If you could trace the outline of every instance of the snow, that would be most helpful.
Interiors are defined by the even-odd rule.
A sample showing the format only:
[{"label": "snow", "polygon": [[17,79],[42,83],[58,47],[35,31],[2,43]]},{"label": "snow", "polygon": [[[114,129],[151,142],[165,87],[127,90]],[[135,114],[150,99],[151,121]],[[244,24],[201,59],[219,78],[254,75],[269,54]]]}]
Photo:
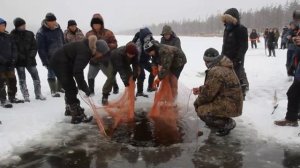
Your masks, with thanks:
[{"label": "snow", "polygon": [[[245,133],[249,129],[257,131],[254,137],[283,144],[299,144],[300,140],[298,136],[299,128],[283,127],[278,127],[273,124],[274,120],[283,119],[285,115],[287,103],[286,92],[292,82],[288,80],[285,68],[286,54],[286,50],[276,50],[277,57],[266,57],[263,43],[259,43],[257,50],[249,48],[246,56],[245,67],[250,84],[250,90],[247,95],[244,105],[243,116],[236,118],[237,125],[244,129]],[[0,162],[4,162],[8,160],[18,160],[18,153],[29,150],[33,146],[45,145],[54,146],[58,143],[57,136],[62,134],[66,140],[70,139],[90,127],[87,125],[73,125],[69,124],[69,118],[64,116],[64,101],[63,96],[60,98],[51,98],[47,80],[47,71],[38,61],[38,67],[40,76],[42,83],[42,92],[47,97],[47,101],[39,101],[34,99],[33,85],[29,74],[27,74],[27,83],[31,96],[31,103],[17,104],[11,109],[0,108],[0,119],[3,123],[0,126]],[[181,37],[182,47],[188,59],[188,62],[180,78],[181,85],[190,89],[203,84],[205,67],[202,57],[205,50],[210,47],[214,47],[220,51],[222,44],[222,38],[216,37]],[[96,79],[96,95],[94,98],[100,104],[101,94],[101,87],[105,80],[104,74],[100,73]],[[273,99],[275,90],[277,94],[279,106],[274,115],[270,115],[273,109]],[[131,40],[132,36],[117,36],[120,46]],[[138,105],[151,100],[143,98],[137,101]],[[118,75],[117,79],[122,92],[124,88]],[[89,115],[91,113],[86,104],[82,103]],[[17,98],[22,98],[19,90]],[[191,103],[195,98],[195,96],[191,96]],[[191,105],[188,110],[195,110]],[[117,97],[113,95],[112,99]]]}]

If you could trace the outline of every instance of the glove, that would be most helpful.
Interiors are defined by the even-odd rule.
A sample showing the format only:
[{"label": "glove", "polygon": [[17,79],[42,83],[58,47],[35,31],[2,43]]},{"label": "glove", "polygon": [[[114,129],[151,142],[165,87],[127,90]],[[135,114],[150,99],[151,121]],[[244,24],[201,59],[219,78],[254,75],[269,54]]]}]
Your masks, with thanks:
[{"label": "glove", "polygon": [[158,88],[160,83],[160,79],[157,77],[156,77],[153,82],[152,88],[153,87],[154,88]]},{"label": "glove", "polygon": [[138,76],[137,74],[136,74],[132,76],[133,81],[137,81],[136,80]]},{"label": "glove", "polygon": [[158,67],[157,66],[153,66],[151,67],[152,71],[152,75],[154,76],[157,76],[158,74]]},{"label": "glove", "polygon": [[84,91],[87,97],[89,97],[91,94],[90,90],[87,88],[88,89],[84,89],[86,90]]}]

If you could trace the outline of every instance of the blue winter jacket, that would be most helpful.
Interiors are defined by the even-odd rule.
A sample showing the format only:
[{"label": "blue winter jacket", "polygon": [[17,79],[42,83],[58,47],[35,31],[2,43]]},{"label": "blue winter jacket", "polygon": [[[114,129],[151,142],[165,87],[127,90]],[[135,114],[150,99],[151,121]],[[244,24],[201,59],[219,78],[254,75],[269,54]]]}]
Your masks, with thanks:
[{"label": "blue winter jacket", "polygon": [[39,30],[36,36],[38,48],[38,52],[42,62],[44,66],[48,66],[49,65],[49,61],[50,59],[58,49],[62,48],[64,44],[64,35],[62,30],[59,25],[54,29],[52,30],[47,26],[45,21],[42,22],[42,26]]},{"label": "blue winter jacket", "polygon": [[14,66],[17,56],[17,48],[15,43],[11,35],[10,35],[6,32],[2,33],[0,33],[0,72],[14,71]]}]

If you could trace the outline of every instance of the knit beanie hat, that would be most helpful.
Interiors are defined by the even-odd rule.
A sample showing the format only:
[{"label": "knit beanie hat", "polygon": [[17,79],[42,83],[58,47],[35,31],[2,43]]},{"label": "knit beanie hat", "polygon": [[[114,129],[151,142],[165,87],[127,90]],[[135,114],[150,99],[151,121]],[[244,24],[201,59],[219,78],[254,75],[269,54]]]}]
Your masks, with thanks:
[{"label": "knit beanie hat", "polygon": [[57,20],[55,15],[52,13],[47,13],[45,17],[45,20],[48,21],[56,21]]},{"label": "knit beanie hat", "polygon": [[210,68],[217,64],[223,57],[223,55],[219,55],[219,53],[216,49],[212,48],[210,48],[206,50],[204,54],[203,58],[206,63],[208,68]]},{"label": "knit beanie hat", "polygon": [[138,54],[138,50],[136,45],[132,42],[128,42],[130,43],[127,43],[125,50],[125,52],[131,55],[137,55]]},{"label": "knit beanie hat", "polygon": [[4,24],[6,27],[7,23],[4,19],[0,18],[0,24]]},{"label": "knit beanie hat", "polygon": [[104,22],[102,16],[98,13],[97,13],[93,15],[90,25],[92,28],[93,24],[99,24],[103,26],[104,26]]},{"label": "knit beanie hat", "polygon": [[19,18],[15,18],[13,22],[13,23],[16,29],[17,28],[21,26],[26,24],[25,20],[21,18],[17,17]]},{"label": "knit beanie hat", "polygon": [[75,25],[77,26],[77,24],[75,20],[69,20],[68,23],[68,27]]},{"label": "knit beanie hat", "polygon": [[103,54],[103,55],[107,54],[110,50],[110,49],[106,41],[102,40],[97,40],[96,45],[96,51],[97,51]]}]

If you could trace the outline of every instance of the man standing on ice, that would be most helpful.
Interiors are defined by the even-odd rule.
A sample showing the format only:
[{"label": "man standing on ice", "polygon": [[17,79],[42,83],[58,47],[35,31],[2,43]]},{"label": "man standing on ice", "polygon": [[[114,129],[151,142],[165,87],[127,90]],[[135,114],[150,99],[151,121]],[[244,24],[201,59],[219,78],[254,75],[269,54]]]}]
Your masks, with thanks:
[{"label": "man standing on ice", "polygon": [[[6,30],[6,22],[4,19],[0,18],[0,102],[2,107],[7,108],[12,108],[12,104],[9,104],[12,103],[24,103],[24,101],[23,100],[19,100],[15,97],[17,92],[17,82],[14,69],[15,67],[15,62],[17,58],[17,48],[13,39],[11,35],[10,36]],[[7,100],[6,95],[6,87],[7,85],[7,90],[8,98],[10,102],[10,103]]]},{"label": "man standing on ice", "polygon": [[193,89],[193,94],[198,96],[194,103],[195,110],[202,121],[204,121],[208,127],[217,129],[216,134],[220,136],[224,136],[230,133],[231,130],[235,128],[236,124],[234,120],[230,117],[237,117],[242,114],[243,100],[242,90],[237,76],[234,71],[232,61],[224,55],[220,55],[216,49],[210,48],[205,51],[203,58],[208,69],[206,72],[206,76],[204,85]]},{"label": "man standing on ice", "polygon": [[[88,83],[90,91],[92,95],[94,94],[95,80],[96,77],[99,71],[101,70],[107,78],[102,89],[102,104],[106,104],[111,91],[113,88],[113,94],[118,94],[119,92],[119,88],[117,83],[116,78],[112,78],[112,74],[108,73],[112,71],[112,65],[110,61],[109,54],[108,57],[103,58],[98,63],[91,61],[90,64],[88,72]],[[96,36],[98,40],[103,39],[101,40],[105,40],[111,50],[117,49],[118,45],[118,44],[114,34],[111,30],[105,28],[104,21],[103,17],[98,13],[97,13],[93,15],[90,25],[92,29],[88,32],[86,34],[86,38],[87,38],[92,35]]]},{"label": "man standing on ice", "polygon": [[[287,111],[285,119],[276,121],[275,120],[274,124],[280,126],[287,126],[298,127],[298,115],[300,107],[300,57],[300,33],[299,29],[297,35],[291,38],[296,46],[296,50],[293,57],[290,68],[288,70],[288,74],[294,76],[294,80],[287,92],[287,96],[288,102],[287,107]],[[293,17],[294,21],[299,23],[300,17],[300,10],[295,10],[293,14]]]},{"label": "man standing on ice", "polygon": [[14,21],[15,28],[11,33],[16,43],[18,51],[16,65],[17,73],[18,73],[20,89],[23,95],[25,103],[26,102],[30,102],[29,94],[26,83],[26,73],[25,68],[29,72],[33,80],[35,96],[35,99],[40,100],[46,100],[46,98],[42,95],[41,90],[41,83],[36,65],[37,65],[35,57],[36,57],[37,51],[37,47],[36,40],[34,36],[33,32],[26,30],[26,23],[24,19],[20,18],[16,18]]},{"label": "man standing on ice", "polygon": [[223,40],[222,55],[224,55],[228,57],[233,63],[235,72],[237,75],[240,81],[242,88],[244,96],[245,98],[246,94],[246,91],[249,90],[249,83],[245,72],[244,65],[245,55],[248,49],[248,35],[247,28],[244,26],[240,24],[240,16],[238,10],[235,8],[231,8],[226,11],[222,17],[222,20],[224,23],[225,28],[224,33]]},{"label": "man standing on ice", "polygon": [[180,40],[169,25],[165,25],[163,28],[161,35],[162,35],[161,40],[161,44],[169,45],[174,46],[180,49],[181,49],[181,42]]},{"label": "man standing on ice", "polygon": [[170,74],[171,76],[170,81],[171,79],[170,83],[172,90],[172,94],[175,100],[178,94],[178,80],[182,71],[184,67],[187,62],[187,59],[185,55],[182,50],[177,48],[177,47],[161,44],[154,40],[150,41],[149,41],[144,44],[144,51],[152,57],[154,57],[155,62],[152,63],[155,64],[160,67],[159,68],[158,74],[153,83],[154,86],[158,86],[161,80],[165,78],[166,76]]},{"label": "man standing on ice", "polygon": [[[88,122],[93,118],[87,117],[84,113],[84,109],[80,107],[80,102],[77,98],[78,89],[84,91],[87,96],[91,94],[88,86],[84,78],[84,70],[90,60],[97,62],[100,58],[105,56],[109,52],[109,48],[107,44],[104,40],[97,40],[96,36],[93,35],[88,37],[90,38],[80,41],[67,44],[62,48],[58,50],[50,60],[50,66],[54,71],[61,83],[65,91],[66,115],[71,115],[72,117],[71,123],[76,124],[83,122]],[[78,88],[77,90],[76,84],[77,83]]]},{"label": "man standing on ice", "polygon": [[56,21],[56,16],[52,13],[47,13],[44,20],[42,21],[42,25],[37,34],[38,53],[44,66],[47,68],[48,72],[48,81],[51,92],[52,97],[60,97],[60,94],[57,92],[64,92],[61,87],[60,81],[56,80],[56,76],[54,72],[49,66],[49,61],[56,51],[62,47],[63,47],[64,43],[64,37],[63,32],[59,25]]}]

